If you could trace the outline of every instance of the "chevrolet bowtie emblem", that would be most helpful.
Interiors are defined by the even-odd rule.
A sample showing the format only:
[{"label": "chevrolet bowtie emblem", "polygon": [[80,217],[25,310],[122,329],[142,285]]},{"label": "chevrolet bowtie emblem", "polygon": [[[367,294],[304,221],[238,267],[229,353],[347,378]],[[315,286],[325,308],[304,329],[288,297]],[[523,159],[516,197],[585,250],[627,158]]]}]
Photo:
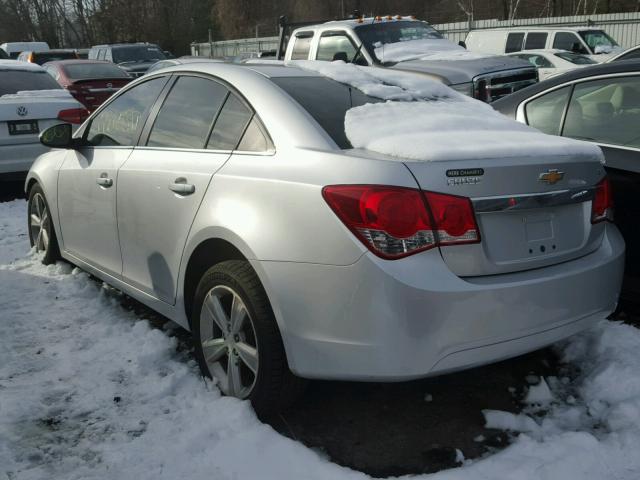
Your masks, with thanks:
[{"label": "chevrolet bowtie emblem", "polygon": [[554,184],[561,180],[564,176],[564,172],[562,172],[556,169],[551,169],[546,172],[540,174],[538,178],[539,181],[544,182],[550,185]]}]

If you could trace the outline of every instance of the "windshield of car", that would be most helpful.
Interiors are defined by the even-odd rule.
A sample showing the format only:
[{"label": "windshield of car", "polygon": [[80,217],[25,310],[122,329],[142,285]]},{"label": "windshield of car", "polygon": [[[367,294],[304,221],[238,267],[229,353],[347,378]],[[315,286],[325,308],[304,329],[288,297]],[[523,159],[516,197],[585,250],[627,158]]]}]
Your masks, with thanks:
[{"label": "windshield of car", "polygon": [[426,22],[416,21],[396,21],[392,22],[386,22],[366,23],[356,27],[356,32],[367,50],[373,58],[377,58],[374,51],[379,46],[416,40],[443,39],[443,36],[434,28]]},{"label": "windshield of car", "polygon": [[163,60],[166,58],[163,52],[158,47],[152,46],[145,46],[142,45],[138,46],[132,46],[113,48],[113,63],[136,62],[142,62]]},{"label": "windshield of car", "polygon": [[111,78],[127,78],[128,74],[120,68],[110,63],[95,63],[85,62],[87,63],[68,64],[63,67],[68,77],[75,80]]},{"label": "windshield of car", "polygon": [[8,94],[14,94],[20,91],[57,89],[63,88],[45,71],[32,71],[10,70],[4,70],[0,69],[0,96]]},{"label": "windshield of car", "polygon": [[585,55],[578,54],[569,52],[559,52],[554,55],[562,59],[577,65],[589,65],[598,63],[589,57]]},{"label": "windshield of car", "polygon": [[580,35],[594,53],[608,53],[618,46],[617,42],[603,31],[599,30],[588,30],[579,32]]},{"label": "windshield of car", "polygon": [[52,61],[64,60],[71,59],[76,59],[78,58],[77,54],[73,51],[63,51],[57,52],[53,51],[44,52],[34,53],[33,56],[34,62],[40,65]]},{"label": "windshield of car", "polygon": [[297,101],[320,125],[341,149],[350,149],[352,146],[346,136],[344,129],[345,113],[351,108],[369,103],[380,103],[380,99],[367,96],[358,90],[325,77],[275,77],[270,79]]}]

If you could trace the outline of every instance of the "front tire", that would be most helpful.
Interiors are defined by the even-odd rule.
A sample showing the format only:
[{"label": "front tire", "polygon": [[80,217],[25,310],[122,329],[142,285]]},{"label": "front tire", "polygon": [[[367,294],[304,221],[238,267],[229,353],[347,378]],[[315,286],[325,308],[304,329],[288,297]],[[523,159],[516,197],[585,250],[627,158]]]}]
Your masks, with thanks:
[{"label": "front tire", "polygon": [[194,299],[192,329],[195,354],[203,374],[208,377],[215,377],[222,394],[250,400],[257,414],[262,417],[277,412],[292,404],[303,388],[304,381],[294,376],[289,370],[280,333],[266,294],[255,272],[248,262],[233,260],[220,263],[206,271],[199,283]]},{"label": "front tire", "polygon": [[29,192],[28,205],[28,224],[29,238],[31,247],[36,247],[37,252],[44,252],[42,262],[47,265],[54,263],[61,258],[57,239],[53,225],[51,215],[51,211],[47,202],[43,191],[39,184],[35,184]]}]

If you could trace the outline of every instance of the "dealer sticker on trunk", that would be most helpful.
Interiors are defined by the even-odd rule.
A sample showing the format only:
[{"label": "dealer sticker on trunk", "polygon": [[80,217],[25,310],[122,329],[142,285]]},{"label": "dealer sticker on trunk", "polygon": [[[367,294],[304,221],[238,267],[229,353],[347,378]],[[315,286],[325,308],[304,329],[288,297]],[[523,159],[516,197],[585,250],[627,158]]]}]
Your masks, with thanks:
[{"label": "dealer sticker on trunk", "polygon": [[484,175],[484,169],[480,168],[472,168],[468,169],[451,169],[446,171],[447,181],[448,186],[465,185],[474,185],[482,182],[480,177]]}]

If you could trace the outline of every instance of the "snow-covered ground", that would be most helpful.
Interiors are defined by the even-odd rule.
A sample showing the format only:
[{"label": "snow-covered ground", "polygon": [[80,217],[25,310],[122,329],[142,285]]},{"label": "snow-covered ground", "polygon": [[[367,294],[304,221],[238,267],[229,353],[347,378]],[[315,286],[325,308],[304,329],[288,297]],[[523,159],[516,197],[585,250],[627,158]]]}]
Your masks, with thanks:
[{"label": "snow-covered ground", "polygon": [[[214,384],[202,380],[193,361],[176,350],[176,339],[122,308],[115,292],[89,279],[86,274],[63,263],[45,268],[30,250],[25,232],[26,201],[0,203],[0,477],[10,479],[192,479],[363,479],[367,476],[338,466],[303,445],[282,436],[256,418],[246,402],[221,397]],[[431,476],[436,479],[631,479],[640,478],[640,330],[620,323],[603,321],[599,326],[558,347],[565,360],[582,372],[574,378],[547,378],[529,390],[525,400],[530,403],[520,415],[493,411],[484,412],[488,426],[521,432],[509,447],[498,453]]]}]

